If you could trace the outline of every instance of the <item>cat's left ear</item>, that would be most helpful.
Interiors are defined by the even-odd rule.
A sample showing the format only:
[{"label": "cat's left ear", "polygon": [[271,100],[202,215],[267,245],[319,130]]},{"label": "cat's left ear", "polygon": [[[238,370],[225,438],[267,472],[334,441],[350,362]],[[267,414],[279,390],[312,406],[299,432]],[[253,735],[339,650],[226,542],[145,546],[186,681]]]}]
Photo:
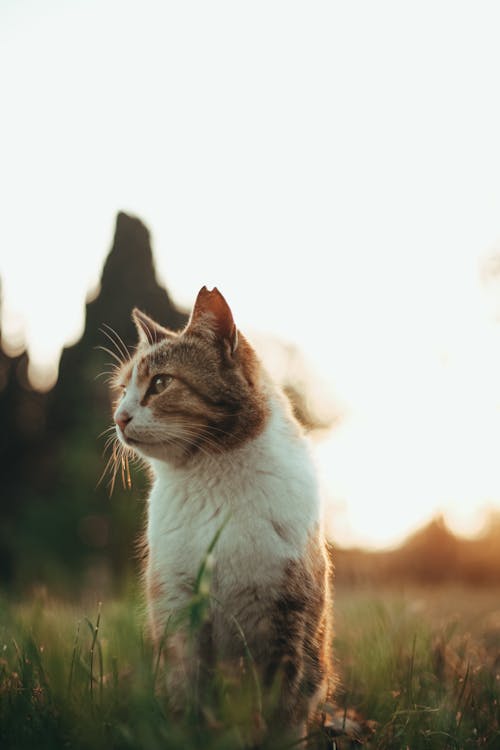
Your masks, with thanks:
[{"label": "cat's left ear", "polygon": [[134,308],[132,312],[132,317],[137,329],[140,343],[144,343],[151,345],[158,343],[168,338],[172,339],[177,335],[163,327],[137,308]]},{"label": "cat's left ear", "polygon": [[219,339],[227,342],[230,354],[234,354],[238,345],[238,332],[230,308],[222,294],[215,288],[209,291],[205,285],[199,292],[193,309],[188,327],[192,329],[208,330]]}]

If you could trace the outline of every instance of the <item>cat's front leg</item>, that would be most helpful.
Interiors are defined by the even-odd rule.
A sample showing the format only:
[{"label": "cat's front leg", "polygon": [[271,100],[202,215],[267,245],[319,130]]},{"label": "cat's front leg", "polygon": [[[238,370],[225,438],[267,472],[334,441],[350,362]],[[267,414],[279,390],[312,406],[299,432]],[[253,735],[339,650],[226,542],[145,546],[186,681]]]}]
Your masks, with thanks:
[{"label": "cat's front leg", "polygon": [[196,698],[196,670],[192,659],[188,633],[184,630],[179,629],[174,633],[168,636],[165,643],[163,665],[169,705],[175,714],[184,714],[190,706],[194,705]]},{"label": "cat's front leg", "polygon": [[215,666],[215,657],[212,636],[212,622],[208,619],[192,631],[188,626],[179,628],[168,637],[165,658],[166,679],[170,705],[177,711],[183,713],[187,711],[197,715],[201,712],[203,707],[211,704]]},{"label": "cat's front leg", "polygon": [[210,635],[211,629],[210,623],[205,623],[193,633],[186,623],[179,624],[173,613],[162,638],[156,645],[156,651],[161,667],[162,678],[158,683],[166,686],[169,705],[175,715],[198,714],[202,705],[211,700],[209,696],[214,669]]}]

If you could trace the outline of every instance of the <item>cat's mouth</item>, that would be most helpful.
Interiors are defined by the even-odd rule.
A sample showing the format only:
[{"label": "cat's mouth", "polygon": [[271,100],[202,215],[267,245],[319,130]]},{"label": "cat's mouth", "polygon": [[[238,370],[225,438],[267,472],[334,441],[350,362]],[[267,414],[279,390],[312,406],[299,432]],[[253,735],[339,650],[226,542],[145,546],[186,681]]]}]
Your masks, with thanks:
[{"label": "cat's mouth", "polygon": [[123,440],[124,438],[125,443],[131,447],[152,446],[159,444],[152,441],[148,441],[140,439],[134,438],[128,437],[130,436],[123,435]]},{"label": "cat's mouth", "polygon": [[122,441],[123,442],[130,447],[139,446],[143,441],[139,440],[135,438],[132,438],[125,434],[122,428],[119,432],[119,436]]},{"label": "cat's mouth", "polygon": [[124,439],[127,444],[133,447],[134,446],[139,446],[149,444],[144,441],[145,440],[140,440],[136,438],[131,438],[127,436],[124,436]]}]

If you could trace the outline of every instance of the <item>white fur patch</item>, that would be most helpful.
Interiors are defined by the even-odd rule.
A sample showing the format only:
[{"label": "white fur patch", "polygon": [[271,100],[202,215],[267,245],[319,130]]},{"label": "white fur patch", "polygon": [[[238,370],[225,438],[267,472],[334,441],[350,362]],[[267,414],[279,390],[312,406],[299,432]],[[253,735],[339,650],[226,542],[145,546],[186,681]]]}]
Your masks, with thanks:
[{"label": "white fur patch", "polygon": [[213,554],[217,562],[217,595],[228,608],[245,587],[257,586],[271,594],[282,584],[286,562],[303,556],[311,531],[321,524],[321,508],[314,467],[307,443],[288,414],[288,408],[278,395],[271,398],[271,414],[262,433],[235,450],[211,456],[201,455],[192,460],[186,468],[175,468],[162,461],[150,460],[156,476],[149,500],[147,538],[149,549],[149,577],[159,583],[164,597],[152,603],[152,614],[157,630],[163,627],[170,611],[186,605],[190,596],[189,584],[195,580],[208,548],[221,526],[225,524]]}]

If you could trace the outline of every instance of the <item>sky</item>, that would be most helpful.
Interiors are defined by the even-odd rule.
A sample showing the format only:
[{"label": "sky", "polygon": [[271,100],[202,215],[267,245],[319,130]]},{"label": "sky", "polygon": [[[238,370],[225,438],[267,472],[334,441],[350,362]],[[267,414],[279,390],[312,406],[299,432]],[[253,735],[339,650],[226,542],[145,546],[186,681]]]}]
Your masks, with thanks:
[{"label": "sky", "polygon": [[497,3],[449,2],[197,2],[55,1],[4,0],[0,6],[0,211],[0,265],[3,340],[11,350],[26,342],[38,381],[53,379],[61,347],[81,335],[85,297],[96,287],[119,209],[139,216],[151,229],[159,276],[179,304],[189,307],[201,285],[218,286],[229,301],[240,328],[271,332],[297,344],[332,388],[345,416],[339,427],[316,448],[328,503],[331,534],[341,543],[377,547],[397,544],[409,532],[441,511],[455,532],[477,533],[489,507],[500,507],[500,406],[500,285],[485,281],[484,268],[492,254],[500,251],[500,47],[496,38],[500,13]]}]

